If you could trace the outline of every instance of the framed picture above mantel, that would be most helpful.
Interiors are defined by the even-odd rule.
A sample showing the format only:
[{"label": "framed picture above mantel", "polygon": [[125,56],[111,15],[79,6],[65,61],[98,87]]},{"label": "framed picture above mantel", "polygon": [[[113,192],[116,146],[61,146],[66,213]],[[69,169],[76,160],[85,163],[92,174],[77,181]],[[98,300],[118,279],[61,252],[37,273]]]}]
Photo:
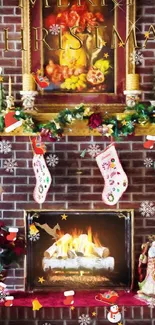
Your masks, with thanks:
[{"label": "framed picture above mantel", "polygon": [[[130,1],[124,0],[119,4],[111,0],[77,0],[73,1],[63,0],[38,0],[34,1],[24,0],[22,6],[23,18],[24,40],[26,51],[23,51],[23,75],[33,73],[35,78],[39,78],[41,90],[36,100],[40,107],[40,111],[52,112],[52,107],[56,107],[62,109],[62,105],[75,104],[83,103],[88,104],[101,104],[101,107],[119,105],[121,106],[125,104],[125,97],[123,92],[126,88],[126,75],[129,73],[134,73],[135,68],[133,63],[130,62],[130,56],[134,49],[135,45],[135,0]],[[42,110],[44,102],[48,108]]]}]

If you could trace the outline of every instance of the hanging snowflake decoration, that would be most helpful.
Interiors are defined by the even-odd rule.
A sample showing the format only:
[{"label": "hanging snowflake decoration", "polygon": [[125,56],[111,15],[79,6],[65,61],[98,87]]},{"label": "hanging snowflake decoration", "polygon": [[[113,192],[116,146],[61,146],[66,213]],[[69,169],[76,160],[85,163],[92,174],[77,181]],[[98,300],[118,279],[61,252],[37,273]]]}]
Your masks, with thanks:
[{"label": "hanging snowflake decoration", "polygon": [[51,323],[47,323],[47,322],[42,325],[53,325]]},{"label": "hanging snowflake decoration", "polygon": [[92,144],[91,146],[90,144],[87,150],[89,154],[92,158],[95,158],[101,151],[101,149],[99,145]]},{"label": "hanging snowflake decoration", "polygon": [[58,156],[54,154],[54,155],[51,154],[46,157],[46,162],[48,166],[57,167],[55,166],[59,163],[59,159]]},{"label": "hanging snowflake decoration", "polygon": [[140,206],[139,210],[142,216],[149,217],[154,216],[155,214],[155,207],[153,202],[145,201],[141,203]]},{"label": "hanging snowflake decoration", "polygon": [[1,141],[0,142],[0,152],[6,154],[10,152],[11,152],[12,146],[10,142],[8,141],[3,140]]},{"label": "hanging snowflake decoration", "polygon": [[144,162],[145,167],[149,168],[147,167],[152,167],[153,165],[153,160],[150,158],[146,158],[145,157]]},{"label": "hanging snowflake decoration", "polygon": [[85,314],[87,315],[83,314],[80,316],[79,315],[78,322],[79,324],[82,325],[87,325],[91,323],[91,317],[90,319],[89,315]]},{"label": "hanging snowflake decoration", "polygon": [[57,24],[52,24],[49,29],[50,33],[53,35],[58,35],[60,32],[60,26]]},{"label": "hanging snowflake decoration", "polygon": [[30,241],[34,241],[34,242],[40,239],[40,233],[37,233],[33,234],[29,234],[28,237]]},{"label": "hanging snowflake decoration", "polygon": [[143,60],[143,55],[141,51],[135,50],[134,49],[133,53],[130,54],[130,60],[133,64],[140,65],[141,65],[141,64]]},{"label": "hanging snowflake decoration", "polygon": [[12,173],[18,165],[17,166],[17,162],[13,159],[8,159],[4,161],[4,165],[3,166],[6,171],[7,172],[8,172]]}]

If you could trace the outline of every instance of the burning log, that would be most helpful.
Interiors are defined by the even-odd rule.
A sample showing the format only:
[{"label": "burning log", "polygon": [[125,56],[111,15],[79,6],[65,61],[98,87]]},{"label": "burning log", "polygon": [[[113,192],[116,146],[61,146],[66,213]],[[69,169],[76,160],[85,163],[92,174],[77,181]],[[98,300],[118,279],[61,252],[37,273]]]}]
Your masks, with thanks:
[{"label": "burning log", "polygon": [[69,250],[68,250],[67,254],[69,259],[70,257],[72,259],[76,257],[77,256],[76,252],[72,249],[71,249]]},{"label": "burning log", "polygon": [[82,270],[80,269],[89,270],[100,270],[113,271],[114,267],[115,261],[113,257],[110,256],[105,258],[91,257],[76,257],[73,259],[69,258],[65,259],[52,258],[48,259],[49,258],[44,257],[42,263],[44,272],[45,271],[50,269],[53,270],[55,269],[60,270]]},{"label": "burning log", "polygon": [[94,244],[92,242],[92,250],[94,254],[100,257],[106,258],[107,257],[110,255],[110,252],[108,248],[106,247],[98,247]]},{"label": "burning log", "polygon": [[[66,250],[66,255],[65,255],[67,258],[67,250],[68,246],[72,239],[72,236],[70,234],[66,234],[62,237],[51,246],[44,252],[44,256],[47,258],[51,258],[54,254],[59,252],[61,249],[61,248],[59,249],[60,246],[62,246],[63,253],[64,255]],[[64,257],[63,255],[62,257]]]},{"label": "burning log", "polygon": [[86,247],[89,242],[88,237],[88,235],[86,234],[81,234],[78,238],[78,246],[76,250],[77,255],[82,256],[86,255],[85,254]]},{"label": "burning log", "polygon": [[57,248],[57,253],[56,257],[59,259],[62,258],[66,258],[67,256],[67,251],[63,245],[58,245]]},{"label": "burning log", "polygon": [[56,243],[55,243],[47,249],[44,253],[44,256],[49,259],[54,255],[55,252],[56,254],[57,248]]}]

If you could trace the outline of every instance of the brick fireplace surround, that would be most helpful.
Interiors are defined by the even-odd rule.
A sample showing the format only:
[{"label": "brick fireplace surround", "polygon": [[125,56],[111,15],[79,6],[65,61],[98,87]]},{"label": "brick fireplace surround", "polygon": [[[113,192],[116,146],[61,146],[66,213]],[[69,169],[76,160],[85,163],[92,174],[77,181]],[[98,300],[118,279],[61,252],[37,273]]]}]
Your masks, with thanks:
[{"label": "brick fireplace surround", "polygon": [[[68,136],[60,142],[55,144],[47,143],[47,152],[57,154],[59,158],[59,164],[54,168],[50,168],[53,179],[53,184],[45,202],[41,207],[34,202],[32,194],[35,183],[35,179],[32,167],[32,153],[29,138],[25,136],[23,137],[1,137],[1,139],[8,139],[12,144],[12,152],[6,155],[0,154],[0,181],[5,191],[1,197],[0,206],[0,216],[7,226],[16,226],[24,230],[23,209],[101,209],[107,208],[101,200],[101,193],[103,189],[104,183],[95,161],[87,155],[82,160],[79,153],[93,143],[99,144],[104,149],[108,144],[107,140],[100,137],[78,137]],[[151,234],[155,234],[155,218],[151,218],[141,217],[139,210],[139,206],[142,201],[155,201],[155,186],[154,169],[144,167],[144,160],[147,156],[155,161],[155,149],[146,152],[143,147],[144,137],[130,137],[127,139],[122,139],[116,146],[122,165],[129,178],[129,187],[117,205],[113,207],[122,209],[131,208],[135,209],[135,257],[137,262],[140,251],[141,244],[147,240],[147,236]],[[4,28],[8,28],[12,33],[13,38],[19,36],[18,32],[20,28],[21,16],[21,12],[18,6],[18,0],[0,0],[0,66],[3,66],[4,75],[12,75],[14,94],[18,100],[20,98],[19,93],[22,87],[21,82],[21,52],[16,50],[21,47],[18,41],[13,41],[10,43],[11,51],[4,52],[4,44],[2,32]],[[43,308],[39,311],[33,312],[31,308],[17,307],[8,308],[0,307],[0,325],[41,325],[48,323],[55,325],[71,325],[78,324],[77,320],[79,315],[89,313],[89,308],[77,308],[72,315],[68,308]],[[143,91],[143,100],[147,101],[151,99],[152,95],[151,91],[152,87],[152,74],[155,63],[155,41],[149,41],[147,47],[143,52],[144,56],[144,61],[137,71],[141,76],[141,87]],[[137,0],[137,18],[141,17],[137,25],[137,35],[140,45],[143,43],[144,35],[150,24],[155,24],[155,0]],[[147,307],[133,307],[122,308],[122,314],[124,318],[124,325],[155,325],[155,309],[151,309]],[[17,269],[10,269],[6,282],[9,289],[23,290],[24,274],[23,264]],[[3,163],[6,158],[13,158],[18,162],[18,167],[14,174],[7,174],[3,168]],[[106,308],[96,307],[97,316],[92,322],[93,325],[110,324],[106,319]],[[77,174],[78,167],[82,170],[82,174]],[[3,85],[8,89],[8,84]]]}]

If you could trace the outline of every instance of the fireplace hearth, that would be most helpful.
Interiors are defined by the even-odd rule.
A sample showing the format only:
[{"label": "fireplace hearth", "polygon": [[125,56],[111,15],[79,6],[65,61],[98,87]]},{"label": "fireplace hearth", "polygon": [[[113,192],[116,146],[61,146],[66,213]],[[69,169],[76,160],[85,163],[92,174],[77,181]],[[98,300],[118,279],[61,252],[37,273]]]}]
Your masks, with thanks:
[{"label": "fireplace hearth", "polygon": [[25,215],[26,225],[27,245],[28,247],[26,269],[27,267],[26,286],[27,290],[62,290],[70,288],[77,290],[115,287],[116,288],[131,288],[133,277],[133,210],[106,210],[84,211],[51,211],[26,211]]}]

